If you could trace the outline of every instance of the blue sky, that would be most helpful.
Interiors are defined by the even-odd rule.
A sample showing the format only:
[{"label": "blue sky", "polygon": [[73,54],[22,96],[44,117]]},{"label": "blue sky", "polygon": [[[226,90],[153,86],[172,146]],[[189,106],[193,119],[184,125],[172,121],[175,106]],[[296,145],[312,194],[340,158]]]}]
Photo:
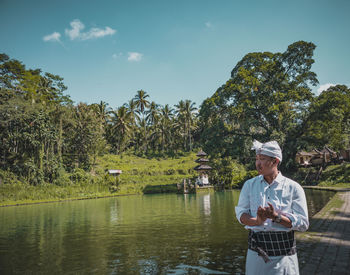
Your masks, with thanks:
[{"label": "blue sky", "polygon": [[330,84],[344,84],[350,86],[350,15],[350,1],[344,0],[296,0],[292,1],[270,0],[130,0],[97,1],[77,0],[44,1],[38,0],[0,0],[0,52],[8,54],[12,58],[20,60],[29,68],[40,68],[44,71],[60,75],[68,87],[67,92],[75,102],[94,103],[104,101],[114,108],[122,105],[132,98],[138,90],[143,89],[150,95],[150,99],[160,104],[176,104],[182,99],[190,99],[199,106],[205,98],[209,97],[224,83],[229,79],[231,70],[244,55],[250,52],[260,51],[283,52],[292,43],[301,40],[313,42],[317,47],[314,55],[315,63],[312,68],[317,74],[320,85],[314,89],[315,93]]}]

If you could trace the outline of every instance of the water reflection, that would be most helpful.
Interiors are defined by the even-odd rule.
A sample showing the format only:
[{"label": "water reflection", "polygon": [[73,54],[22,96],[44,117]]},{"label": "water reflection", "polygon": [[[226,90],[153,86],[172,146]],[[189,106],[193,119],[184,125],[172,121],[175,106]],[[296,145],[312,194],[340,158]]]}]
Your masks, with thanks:
[{"label": "water reflection", "polygon": [[118,223],[118,200],[115,200],[115,201],[114,205],[112,202],[110,209],[110,217],[111,223],[115,223],[114,224]]},{"label": "water reflection", "polygon": [[[59,274],[74,273],[129,274],[225,274],[242,273],[245,259],[247,231],[236,221],[234,214],[234,206],[238,201],[239,191],[219,192],[180,195],[170,194],[125,197],[56,203],[18,207],[0,208],[0,274],[25,273],[55,273]],[[311,195],[317,197],[319,201],[309,200],[311,212],[319,208],[328,198],[322,190],[320,194],[312,190]]]},{"label": "water reflection", "polygon": [[203,195],[203,201],[204,213],[207,217],[208,216],[211,214],[210,205],[210,194]]}]

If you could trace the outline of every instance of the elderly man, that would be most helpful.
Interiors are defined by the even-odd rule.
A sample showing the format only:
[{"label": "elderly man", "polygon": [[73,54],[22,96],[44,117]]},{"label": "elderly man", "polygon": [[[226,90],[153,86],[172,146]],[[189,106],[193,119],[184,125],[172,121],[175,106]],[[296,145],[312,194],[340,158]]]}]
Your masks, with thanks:
[{"label": "elderly man", "polygon": [[282,175],[278,168],[279,163],[282,161],[282,153],[277,141],[271,141],[263,144],[255,140],[252,147],[256,152],[256,168],[260,175],[245,182],[241,191],[238,204],[235,209],[237,220],[249,230],[248,245],[248,249],[246,263],[246,275],[257,274],[299,274],[298,261],[296,251],[296,244],[294,235],[294,231],[306,231],[309,225],[307,205],[304,190],[298,183]]}]

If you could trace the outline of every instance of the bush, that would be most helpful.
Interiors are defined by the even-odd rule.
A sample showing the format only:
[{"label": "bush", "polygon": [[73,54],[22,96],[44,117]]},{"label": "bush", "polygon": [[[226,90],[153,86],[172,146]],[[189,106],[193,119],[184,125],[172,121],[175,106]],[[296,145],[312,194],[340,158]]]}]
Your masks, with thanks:
[{"label": "bush", "polygon": [[61,186],[67,186],[71,184],[72,182],[70,176],[70,174],[66,172],[63,168],[59,168],[57,172],[57,177],[54,181],[53,183],[56,185]]},{"label": "bush", "polygon": [[174,175],[175,174],[175,170],[172,168],[168,169],[165,173],[167,175]]},{"label": "bush", "polygon": [[178,174],[182,175],[186,175],[186,171],[183,169],[177,169]]},{"label": "bush", "polygon": [[246,178],[247,174],[245,167],[234,160],[230,157],[225,157],[227,158],[222,158],[214,159],[211,161],[213,169],[210,180],[216,184],[220,184],[224,183],[225,186],[229,188],[235,188],[240,187],[245,178]]},{"label": "bush", "polygon": [[0,168],[0,184],[19,184],[20,182],[16,175],[8,170],[1,170]]},{"label": "bush", "polygon": [[91,176],[86,172],[82,169],[81,168],[77,168],[71,173],[70,178],[70,180],[75,184],[86,184],[90,183],[91,179]]}]

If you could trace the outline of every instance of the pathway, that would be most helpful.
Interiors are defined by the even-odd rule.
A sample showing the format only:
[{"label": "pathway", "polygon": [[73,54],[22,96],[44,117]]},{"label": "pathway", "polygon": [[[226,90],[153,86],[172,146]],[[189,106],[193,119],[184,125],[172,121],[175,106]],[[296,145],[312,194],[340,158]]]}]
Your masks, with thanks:
[{"label": "pathway", "polygon": [[298,255],[300,268],[300,272],[302,275],[323,274],[331,275],[350,274],[350,190],[340,190],[337,194],[344,202],[340,208],[334,208],[323,211],[322,210],[314,216],[312,218],[309,230],[305,233],[297,233],[297,239]]}]

